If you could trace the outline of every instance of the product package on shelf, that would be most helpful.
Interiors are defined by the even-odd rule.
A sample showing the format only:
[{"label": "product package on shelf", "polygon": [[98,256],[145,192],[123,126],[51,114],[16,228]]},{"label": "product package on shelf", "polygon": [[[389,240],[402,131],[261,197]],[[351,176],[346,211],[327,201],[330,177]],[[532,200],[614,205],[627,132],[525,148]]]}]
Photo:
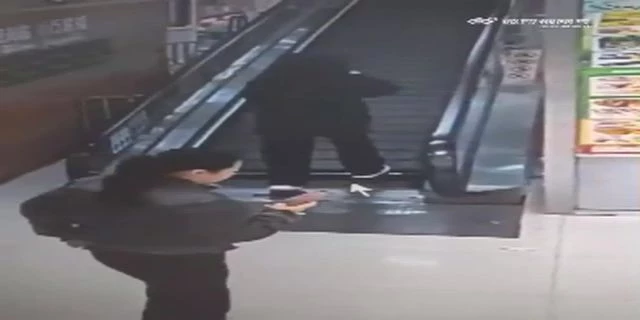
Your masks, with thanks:
[{"label": "product package on shelf", "polygon": [[607,12],[616,10],[640,10],[640,3],[636,0],[583,0],[583,17],[587,18],[594,14],[603,12]]},{"label": "product package on shelf", "polygon": [[593,120],[627,120],[640,119],[640,98],[593,98],[588,99],[587,112],[587,118]]}]

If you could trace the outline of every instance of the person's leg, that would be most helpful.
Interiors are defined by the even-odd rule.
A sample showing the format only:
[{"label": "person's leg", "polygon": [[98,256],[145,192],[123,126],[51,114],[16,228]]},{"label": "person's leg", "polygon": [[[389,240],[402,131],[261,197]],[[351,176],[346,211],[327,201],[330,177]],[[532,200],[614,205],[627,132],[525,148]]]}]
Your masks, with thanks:
[{"label": "person's leg", "polygon": [[226,284],[228,275],[224,254],[214,254],[171,256],[138,254],[98,251],[92,251],[93,256],[100,262],[108,267],[142,281],[147,285],[147,301],[142,320],[172,320],[179,319],[202,320],[224,320],[230,308],[229,291]]},{"label": "person's leg", "polygon": [[310,166],[314,145],[314,137],[305,136],[292,138],[284,137],[263,137],[261,141],[261,150],[263,161],[267,167],[270,190],[276,193],[294,193],[304,187],[309,180]]},{"label": "person's leg", "polygon": [[[171,320],[178,319],[201,320],[224,320],[230,309],[230,294],[227,287],[228,269],[223,255],[192,255],[194,256],[176,257],[167,273],[148,282],[147,291],[148,301],[143,320]],[[169,304],[174,306],[166,308]]]},{"label": "person's leg", "polygon": [[329,138],[336,148],[339,158],[345,169],[351,173],[353,179],[369,179],[376,178],[389,172],[390,168],[385,164],[385,160],[380,154],[370,137],[365,133],[359,133],[357,134],[349,134],[330,136]]}]

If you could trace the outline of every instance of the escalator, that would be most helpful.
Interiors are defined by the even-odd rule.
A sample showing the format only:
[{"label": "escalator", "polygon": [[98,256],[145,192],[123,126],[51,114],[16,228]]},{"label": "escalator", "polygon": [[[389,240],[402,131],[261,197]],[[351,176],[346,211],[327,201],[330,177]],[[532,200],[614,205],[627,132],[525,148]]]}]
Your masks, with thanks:
[{"label": "escalator", "polygon": [[[518,237],[522,203],[469,197],[450,197],[443,202],[424,188],[429,166],[428,155],[434,142],[446,142],[435,146],[448,148],[444,154],[461,154],[461,158],[472,158],[472,153],[460,152],[456,145],[459,130],[473,99],[488,55],[495,36],[486,32],[497,29],[483,24],[469,24],[469,19],[506,14],[509,0],[455,0],[434,2],[421,0],[336,0],[317,10],[283,37],[275,45],[263,46],[264,52],[243,62],[233,77],[225,77],[219,88],[200,100],[174,124],[156,127],[159,140],[152,143],[138,142],[120,157],[138,153],[152,154],[176,148],[196,147],[231,151],[241,156],[245,162],[238,178],[228,182],[223,190],[228,196],[260,206],[266,201],[266,169],[260,157],[258,140],[253,131],[253,115],[243,102],[242,91],[246,84],[285,53],[290,51],[340,55],[347,58],[354,69],[394,82],[403,88],[396,95],[368,100],[373,120],[371,136],[393,170],[390,180],[371,186],[374,190],[366,195],[349,192],[350,184],[333,148],[328,142],[318,138],[312,164],[313,179],[308,188],[329,191],[329,200],[293,227],[290,231],[502,237]],[[454,160],[448,167],[456,175],[461,166]]]},{"label": "escalator", "polygon": [[[393,182],[379,184],[371,197],[363,197],[349,193],[347,180],[333,147],[326,141],[318,139],[312,164],[313,179],[310,188],[329,190],[332,199],[295,226],[290,231],[466,236],[517,237],[522,209],[520,204],[475,203],[455,200],[446,204],[432,202],[412,183],[424,178],[424,155],[431,136],[441,124],[447,110],[458,91],[472,51],[486,26],[467,23],[470,18],[492,16],[503,2],[468,0],[430,2],[422,0],[361,0],[308,44],[302,45],[305,52],[339,55],[348,59],[354,69],[398,83],[403,89],[393,96],[370,99],[369,104],[373,119],[372,136],[389,165],[393,168]],[[202,144],[190,144],[206,148],[231,151],[244,157],[244,165],[240,173],[241,179],[228,191],[230,196],[252,202],[264,201],[264,188],[265,168],[260,156],[258,139],[253,132],[253,114],[240,108],[217,128]]]},{"label": "escalator", "polygon": [[[306,48],[305,52],[341,55],[349,60],[354,68],[375,76],[392,81],[402,87],[401,92],[394,96],[371,99],[369,103],[373,119],[372,136],[383,155],[393,169],[394,176],[410,178],[420,176],[424,167],[420,161],[429,136],[436,128],[459,82],[469,54],[485,25],[472,25],[466,21],[471,18],[491,16],[499,1],[478,1],[470,0],[430,2],[422,0],[362,0],[334,23]],[[265,171],[264,165],[260,158],[257,139],[253,132],[253,115],[248,111],[240,111],[214,134],[204,147],[208,148],[229,150],[241,155],[245,161],[242,174],[259,178],[263,176]],[[312,166],[315,179],[337,176],[343,171],[335,151],[327,141],[318,140]]]}]

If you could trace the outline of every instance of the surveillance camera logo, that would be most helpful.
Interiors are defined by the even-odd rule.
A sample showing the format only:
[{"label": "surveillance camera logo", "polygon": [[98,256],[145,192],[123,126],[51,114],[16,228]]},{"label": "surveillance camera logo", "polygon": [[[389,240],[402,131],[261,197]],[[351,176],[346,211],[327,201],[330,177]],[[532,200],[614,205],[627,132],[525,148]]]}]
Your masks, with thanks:
[{"label": "surveillance camera logo", "polygon": [[485,18],[481,17],[475,17],[477,18],[472,18],[468,20],[467,19],[467,23],[475,25],[476,24],[482,24],[487,25],[492,24],[498,21],[498,18],[492,17]]}]

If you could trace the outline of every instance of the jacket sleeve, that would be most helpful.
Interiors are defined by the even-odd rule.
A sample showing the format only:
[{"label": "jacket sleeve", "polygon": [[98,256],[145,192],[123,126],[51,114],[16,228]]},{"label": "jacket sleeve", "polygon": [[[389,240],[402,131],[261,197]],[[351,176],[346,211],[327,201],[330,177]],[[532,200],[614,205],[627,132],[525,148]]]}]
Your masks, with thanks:
[{"label": "jacket sleeve", "polygon": [[[206,243],[232,243],[259,240],[270,236],[300,219],[297,215],[268,209],[254,204],[245,203],[231,199],[220,198],[212,202],[204,202],[179,208],[180,213],[177,217],[191,216],[188,228],[195,237]],[[174,226],[180,222],[173,222]]]},{"label": "jacket sleeve", "polygon": [[269,210],[265,210],[258,214],[252,216],[234,233],[233,242],[243,242],[259,240],[270,236],[283,229],[289,225],[298,221],[301,218],[295,214]]}]

